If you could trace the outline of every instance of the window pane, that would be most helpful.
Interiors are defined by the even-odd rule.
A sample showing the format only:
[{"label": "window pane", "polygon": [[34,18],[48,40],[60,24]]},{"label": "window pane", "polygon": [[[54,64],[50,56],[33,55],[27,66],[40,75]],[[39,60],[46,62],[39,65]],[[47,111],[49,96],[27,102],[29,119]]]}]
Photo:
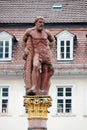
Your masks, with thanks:
[{"label": "window pane", "polygon": [[59,103],[63,103],[63,99],[58,99],[57,102]]},{"label": "window pane", "polygon": [[64,59],[64,50],[65,52],[64,45],[64,41],[61,41],[60,44],[60,58],[63,59]]},{"label": "window pane", "polygon": [[66,58],[70,58],[70,41],[66,41]]},{"label": "window pane", "polygon": [[67,99],[65,102],[65,109],[66,107],[65,111],[66,113],[70,113],[71,111],[71,99]]},{"label": "window pane", "polygon": [[66,41],[66,46],[70,46],[70,41]]},{"label": "window pane", "polygon": [[8,88],[3,88],[4,93],[5,92],[8,92]]},{"label": "window pane", "polygon": [[63,96],[63,88],[58,88],[57,91],[57,96]]},{"label": "window pane", "polygon": [[5,58],[8,58],[9,57],[8,52],[6,55],[5,53]]},{"label": "window pane", "polygon": [[66,112],[67,113],[71,113],[71,109],[66,109],[65,113]]},{"label": "window pane", "polygon": [[64,52],[64,47],[61,47],[61,52]]},{"label": "window pane", "polygon": [[71,89],[72,88],[66,88],[65,90],[66,94],[64,95],[68,96],[72,96]]},{"label": "window pane", "polygon": [[61,46],[64,46],[64,41],[61,41]]},{"label": "window pane", "polygon": [[9,41],[5,41],[5,58],[8,58],[9,56]]},{"label": "window pane", "polygon": [[71,88],[66,88],[66,91],[71,92]]},{"label": "window pane", "polygon": [[0,53],[3,53],[3,49],[4,48],[0,47]]},{"label": "window pane", "polygon": [[70,52],[70,47],[67,47],[66,50],[66,52]]},{"label": "window pane", "polygon": [[7,99],[3,99],[2,102],[2,113],[6,113],[7,111],[8,104],[8,100]]},{"label": "window pane", "polygon": [[0,41],[0,47],[3,47],[3,41]]},{"label": "window pane", "polygon": [[63,99],[58,99],[57,102],[57,112],[59,113],[63,113]]},{"label": "window pane", "polygon": [[64,53],[61,53],[61,56],[60,56],[62,60],[64,57]]},{"label": "window pane", "polygon": [[8,96],[8,88],[2,88],[2,96],[5,96],[3,97]]},{"label": "window pane", "polygon": [[66,53],[66,58],[70,58],[70,53]]},{"label": "window pane", "polygon": [[3,41],[0,41],[0,58],[3,58]]},{"label": "window pane", "polygon": [[5,46],[9,47],[9,41],[5,41]]},{"label": "window pane", "polygon": [[66,104],[66,108],[71,108],[71,104]]},{"label": "window pane", "polygon": [[3,58],[3,54],[0,54],[0,58]]},{"label": "window pane", "polygon": [[8,52],[9,50],[9,48],[7,47],[5,47],[5,52]]}]

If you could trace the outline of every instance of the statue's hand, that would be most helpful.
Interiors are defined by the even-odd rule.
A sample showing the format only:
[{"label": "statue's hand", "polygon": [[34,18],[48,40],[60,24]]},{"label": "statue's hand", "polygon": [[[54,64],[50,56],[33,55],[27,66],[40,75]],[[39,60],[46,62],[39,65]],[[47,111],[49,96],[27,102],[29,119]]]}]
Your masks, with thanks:
[{"label": "statue's hand", "polygon": [[24,50],[23,60],[26,60],[28,55],[29,55],[29,51],[26,47]]},{"label": "statue's hand", "polygon": [[27,55],[29,54],[29,52],[28,48],[25,48],[24,50],[24,54]]},{"label": "statue's hand", "polygon": [[23,56],[23,60],[26,60],[27,59],[27,55],[25,53]]}]

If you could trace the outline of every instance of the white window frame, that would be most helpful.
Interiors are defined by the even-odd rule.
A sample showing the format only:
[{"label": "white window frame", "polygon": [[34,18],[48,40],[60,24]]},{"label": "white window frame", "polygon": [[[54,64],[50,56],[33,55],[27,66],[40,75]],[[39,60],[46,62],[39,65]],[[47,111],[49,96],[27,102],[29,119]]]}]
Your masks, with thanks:
[{"label": "white window frame", "polygon": [[[74,116],[76,113],[76,89],[74,85],[75,84],[54,84],[53,87],[54,85],[52,92],[51,96],[52,95],[53,102],[52,106],[52,110],[51,111],[53,112],[51,112],[53,116]],[[71,87],[72,89],[72,112],[70,113],[58,113],[57,110],[57,97],[58,99],[57,94],[57,88],[59,87],[63,88],[64,87]]]},{"label": "white window frame", "polygon": [[[0,114],[5,115],[3,114],[8,114],[9,112],[9,100],[10,90],[8,85],[0,85]],[[8,100],[7,111],[5,112],[3,111],[2,113],[2,100]],[[2,96],[2,89],[4,88],[8,88],[8,96]]]},{"label": "white window frame", "polygon": [[[4,42],[3,43],[3,56],[4,57],[0,58],[0,61],[8,61],[12,60],[12,36],[8,33],[4,31],[0,33],[0,41]],[[9,43],[9,55],[6,59],[5,56],[5,42],[8,41]]]},{"label": "white window frame", "polygon": [[[57,114],[71,114],[72,112],[72,99],[73,101],[72,96],[66,96],[65,94],[66,90],[65,92],[66,88],[70,88],[71,90],[71,95],[72,93],[72,87],[71,86],[67,86],[59,87],[57,85],[57,90],[58,88],[61,89],[62,87],[63,91],[63,96],[57,96],[57,100],[63,100],[63,108],[59,110],[61,112],[57,112]],[[71,100],[71,112],[66,112],[66,106],[64,105],[66,105],[65,101],[67,100]],[[61,110],[63,109],[63,113]],[[58,104],[58,103],[57,102],[57,104]],[[58,107],[57,108],[58,110]]]},{"label": "white window frame", "polygon": [[[56,35],[57,41],[57,60],[64,61],[74,60],[73,59],[73,50],[74,46],[73,48],[74,44],[74,35],[65,30],[60,33]],[[66,55],[66,41],[70,41],[70,58],[67,58]],[[64,41],[64,58],[61,57],[61,48],[60,50],[61,46],[61,41]]]}]

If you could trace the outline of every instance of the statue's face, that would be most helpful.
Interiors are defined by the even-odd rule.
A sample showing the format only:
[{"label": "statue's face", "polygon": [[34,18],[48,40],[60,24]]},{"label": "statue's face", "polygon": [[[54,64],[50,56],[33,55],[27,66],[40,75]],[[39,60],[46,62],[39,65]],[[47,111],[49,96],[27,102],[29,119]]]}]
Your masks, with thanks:
[{"label": "statue's face", "polygon": [[36,23],[36,29],[41,32],[43,30],[44,26],[44,20],[42,19],[38,19],[38,21]]}]

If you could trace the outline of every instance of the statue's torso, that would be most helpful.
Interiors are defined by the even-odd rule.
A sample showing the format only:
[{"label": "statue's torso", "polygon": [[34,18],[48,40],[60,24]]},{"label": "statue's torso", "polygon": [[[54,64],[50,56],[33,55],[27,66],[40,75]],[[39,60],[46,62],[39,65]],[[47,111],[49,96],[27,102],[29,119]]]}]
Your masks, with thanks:
[{"label": "statue's torso", "polygon": [[44,30],[42,33],[38,33],[34,30],[35,31],[31,31],[30,35],[31,37],[32,45],[34,49],[34,54],[38,53],[39,57],[41,60],[42,61],[46,61],[44,62],[49,61],[50,61],[50,54],[51,56],[50,52],[51,54],[48,40],[48,36],[46,32]]}]

